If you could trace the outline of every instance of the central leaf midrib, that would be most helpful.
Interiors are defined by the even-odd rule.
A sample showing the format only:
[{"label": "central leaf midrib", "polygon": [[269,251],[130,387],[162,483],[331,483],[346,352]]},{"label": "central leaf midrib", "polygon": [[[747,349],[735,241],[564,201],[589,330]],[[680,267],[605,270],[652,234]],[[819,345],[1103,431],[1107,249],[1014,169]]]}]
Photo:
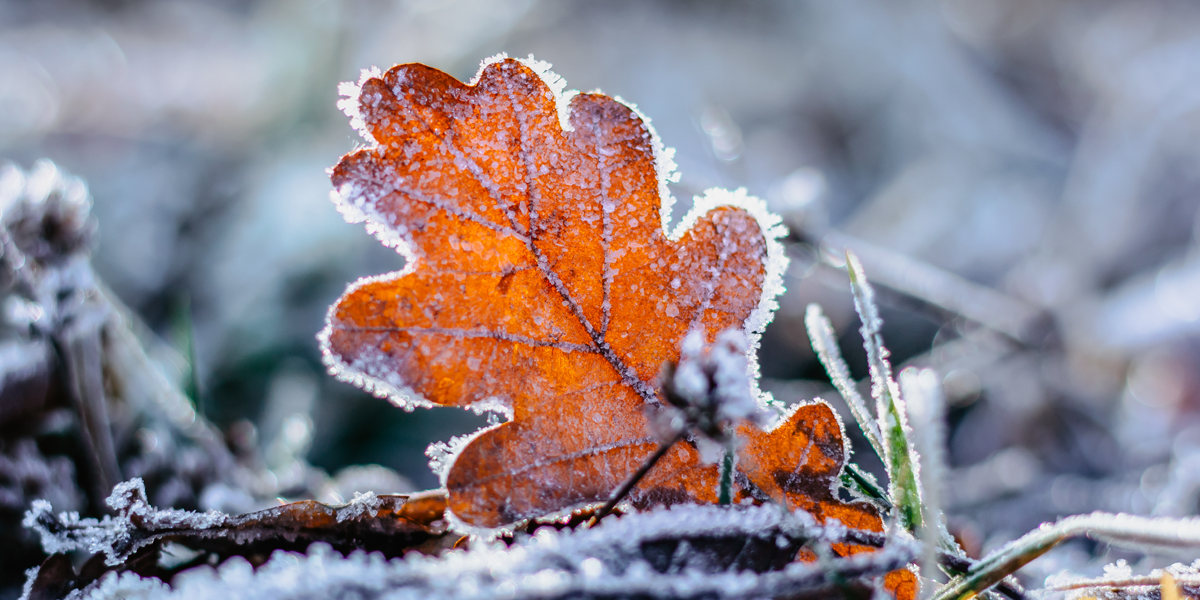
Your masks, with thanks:
[{"label": "central leaf midrib", "polygon": [[[648,403],[657,403],[656,395],[648,383],[637,377],[635,372],[615,353],[605,340],[606,332],[597,332],[590,324],[579,305],[548,265],[535,243],[536,238],[534,220],[536,212],[533,206],[533,187],[536,179],[533,175],[533,166],[525,149],[528,138],[523,110],[519,110],[512,88],[507,88],[507,94],[511,110],[517,121],[518,127],[519,149],[518,153],[526,172],[526,200],[530,208],[531,219],[528,235],[523,239],[543,277],[568,305],[573,315],[591,339],[596,351],[605,359],[616,372],[618,377]],[[488,195],[508,220],[512,228],[519,232],[521,228],[512,215],[511,206],[500,197],[494,183],[490,187],[483,179],[485,171],[476,161],[465,152],[456,148],[452,140],[454,134],[449,130],[445,136],[438,136],[421,112],[408,108],[427,133],[440,140],[448,153],[468,163],[468,173]],[[456,128],[458,120],[451,118],[452,128]],[[565,136],[565,132],[560,132],[560,136]]]},{"label": "central leaf midrib", "polygon": [[[583,313],[582,309],[566,288],[555,272],[551,270],[545,258],[537,247],[537,214],[534,199],[534,189],[536,182],[534,167],[526,150],[528,135],[524,111],[519,109],[513,90],[508,86],[506,93],[510,103],[510,108],[517,122],[518,128],[518,155],[525,169],[526,197],[530,220],[527,246],[534,258],[539,270],[547,281],[567,303],[573,315],[588,334],[600,355],[605,358],[624,381],[647,402],[653,403],[657,401],[654,392],[646,382],[635,376],[632,369],[621,360],[607,343],[603,335],[594,328]],[[560,132],[561,137],[565,137],[565,132]]]}]

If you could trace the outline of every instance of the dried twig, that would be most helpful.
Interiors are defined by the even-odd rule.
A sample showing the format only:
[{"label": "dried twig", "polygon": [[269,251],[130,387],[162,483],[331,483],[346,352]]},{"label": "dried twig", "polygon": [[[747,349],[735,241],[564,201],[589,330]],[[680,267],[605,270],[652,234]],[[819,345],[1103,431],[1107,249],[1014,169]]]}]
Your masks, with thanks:
[{"label": "dried twig", "polygon": [[269,509],[240,515],[230,515],[214,511],[203,513],[174,509],[155,508],[147,502],[143,480],[134,479],[117,485],[107,502],[117,516],[100,519],[82,518],[76,513],[54,514],[48,502],[38,500],[25,515],[24,525],[40,534],[44,551],[51,554],[79,551],[104,553],[107,566],[120,566],[144,548],[165,541],[182,542],[190,547],[229,554],[248,552],[248,545],[269,550],[281,548],[302,549],[315,542],[323,542],[345,551],[366,547],[395,557],[446,531],[442,523],[446,502],[444,494],[438,491],[407,495],[364,495],[345,505],[328,505],[311,500],[300,501]]},{"label": "dried twig", "polygon": [[65,387],[80,418],[80,436],[83,443],[92,473],[92,499],[101,499],[121,480],[108,414],[103,382],[100,332],[98,326],[89,331],[66,332],[54,336],[54,347],[62,365]]},{"label": "dried twig", "polygon": [[673,445],[684,437],[687,431],[679,431],[671,440],[660,445],[659,449],[653,454],[611,495],[609,499],[595,514],[587,524],[588,528],[594,527],[617,506],[661,458],[670,450]]}]

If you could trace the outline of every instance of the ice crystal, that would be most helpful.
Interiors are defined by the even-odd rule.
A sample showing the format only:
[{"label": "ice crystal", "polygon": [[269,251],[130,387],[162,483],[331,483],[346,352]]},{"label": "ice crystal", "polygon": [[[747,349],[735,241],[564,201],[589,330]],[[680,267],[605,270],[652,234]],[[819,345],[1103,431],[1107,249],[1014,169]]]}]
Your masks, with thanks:
[{"label": "ice crystal", "polygon": [[[171,598],[227,600],[258,598],[286,599],[343,597],[368,598],[569,598],[610,596],[660,598],[755,598],[828,589],[862,577],[871,578],[903,565],[917,553],[913,541],[896,539],[881,551],[814,563],[788,563],[799,542],[833,543],[846,539],[847,529],[818,527],[807,513],[788,513],[770,505],[758,507],[681,506],[607,520],[594,529],[556,531],[546,527],[516,546],[480,545],[469,551],[455,551],[438,558],[415,555],[388,561],[379,555],[356,552],[344,557],[322,543],[312,546],[306,554],[277,551],[257,570],[242,558],[234,558],[217,567],[201,566],[177,575],[169,589],[153,580],[141,580],[130,574],[111,574],[81,597],[93,600]],[[786,559],[775,569],[745,561],[773,549]],[[732,543],[742,544],[742,550],[730,551]]]},{"label": "ice crystal", "polygon": [[117,512],[117,516],[106,516],[102,519],[82,518],[75,512],[63,512],[55,516],[51,505],[43,500],[35,501],[23,520],[24,526],[39,533],[44,551],[48,554],[56,554],[79,550],[92,553],[103,552],[106,556],[106,563],[111,566],[119,565],[139,549],[152,542],[153,537],[137,534],[141,531],[179,529],[206,530],[222,525],[229,519],[228,515],[214,511],[203,513],[174,509],[157,509],[147,502],[144,484],[140,477],[117,485],[107,500],[107,505]]}]

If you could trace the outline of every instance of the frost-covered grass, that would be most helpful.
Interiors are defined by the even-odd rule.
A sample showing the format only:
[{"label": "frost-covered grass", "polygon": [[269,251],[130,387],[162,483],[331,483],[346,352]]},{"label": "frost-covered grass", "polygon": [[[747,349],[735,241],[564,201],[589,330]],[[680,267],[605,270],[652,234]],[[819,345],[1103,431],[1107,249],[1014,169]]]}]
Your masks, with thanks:
[{"label": "frost-covered grass", "polygon": [[[946,473],[942,451],[944,443],[944,404],[937,374],[931,369],[908,368],[901,373],[899,385],[893,377],[889,354],[879,333],[882,325],[874,299],[874,292],[857,257],[848,251],[846,263],[870,368],[871,388],[877,411],[873,417],[858,393],[834,339],[831,326],[818,305],[809,305],[806,321],[813,347],[871,446],[882,459],[889,478],[888,495],[894,509],[894,522],[922,538],[922,596],[948,600],[986,593],[1022,567],[1069,538],[1082,536],[1146,553],[1165,549],[1193,553],[1200,551],[1200,519],[1156,518],[1098,512],[1068,517],[1043,526],[995,550],[979,561],[962,562],[966,555],[947,530],[939,499]],[[1127,576],[1095,580],[1062,576],[1048,591],[1076,590],[1076,596],[1109,586],[1109,595],[1121,595],[1121,588],[1130,588],[1135,596],[1143,595],[1146,580]],[[1177,564],[1171,569],[1194,580],[1195,569]],[[1020,587],[1011,581],[1003,591],[1008,595],[1020,595]],[[952,559],[937,562],[948,553]]]}]

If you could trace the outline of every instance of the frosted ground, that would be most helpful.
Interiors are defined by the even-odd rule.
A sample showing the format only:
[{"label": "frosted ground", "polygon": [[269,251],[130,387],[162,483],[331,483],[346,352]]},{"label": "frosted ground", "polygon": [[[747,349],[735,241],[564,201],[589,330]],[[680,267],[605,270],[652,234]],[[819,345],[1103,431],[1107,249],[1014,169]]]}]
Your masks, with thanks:
[{"label": "frosted ground", "polygon": [[[99,225],[93,263],[101,280],[163,339],[171,377],[185,387],[187,364],[195,364],[198,406],[238,457],[257,454],[273,478],[261,488],[347,501],[356,491],[397,492],[437,485],[423,452],[428,445],[472,430],[487,418],[447,411],[402,412],[323,375],[314,339],[329,305],[353,278],[398,269],[402,259],[341,219],[329,200],[325,169],[356,142],[336,104],[338,81],[355,80],[361,67],[419,60],[467,79],[482,58],[500,51],[548,60],[573,88],[599,89],[635,102],[678,153],[677,217],[693,195],[711,186],[741,187],[767,200],[793,230],[788,290],[759,352],[766,388],[784,400],[837,396],[813,355],[803,324],[808,303],[823,305],[857,381],[867,376],[850,295],[836,266],[837,248],[854,246],[880,288],[885,337],[897,360],[937,368],[950,404],[946,505],[952,531],[982,553],[1058,516],[1101,510],[1176,516],[1195,515],[1200,507],[1197,318],[1197,105],[1200,101],[1200,13],[1180,3],[929,1],[902,5],[863,0],[723,6],[716,3],[452,2],[0,2],[0,155],[28,169],[43,156],[87,181]],[[35,498],[48,498],[57,510],[96,511],[105,496],[74,477],[86,468],[55,443],[54,424],[14,430],[8,390],[1,396],[0,517],[7,545],[3,586],[18,595],[25,569],[39,561],[37,538],[18,524]],[[253,508],[253,495],[215,477],[202,452],[186,454],[160,430],[134,422],[119,458],[120,481],[143,474],[152,504],[192,510]],[[1137,574],[1175,562],[1079,540],[1026,567],[1026,581],[1038,584],[1065,567],[1100,576],[1103,564],[1125,558]],[[29,367],[17,350],[0,360],[6,373]],[[865,439],[858,438],[855,458],[878,473]],[[341,471],[365,463],[385,468]]]}]

